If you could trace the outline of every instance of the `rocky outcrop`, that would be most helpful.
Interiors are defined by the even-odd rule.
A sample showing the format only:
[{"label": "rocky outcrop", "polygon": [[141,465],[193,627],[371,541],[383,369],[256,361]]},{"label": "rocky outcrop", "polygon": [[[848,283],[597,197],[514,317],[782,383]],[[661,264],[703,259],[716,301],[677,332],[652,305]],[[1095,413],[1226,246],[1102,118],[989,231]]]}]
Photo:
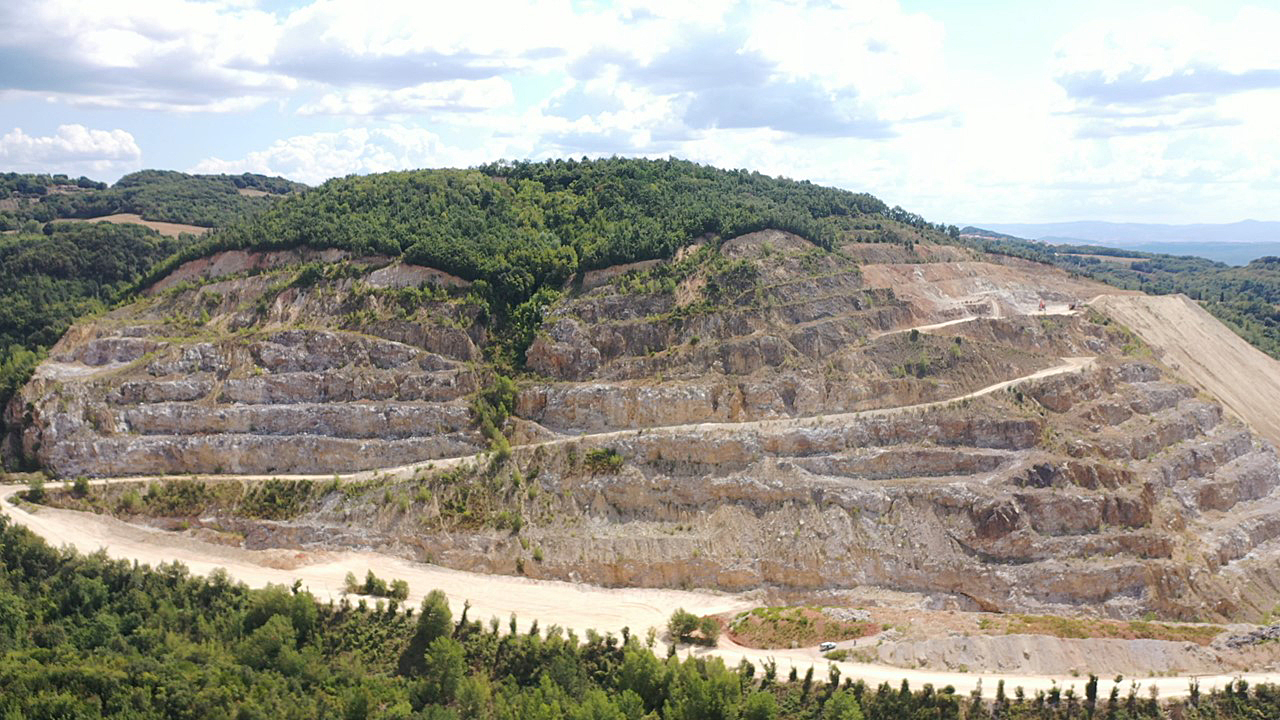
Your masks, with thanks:
[{"label": "rocky outcrop", "polygon": [[[249,257],[269,273],[193,286],[188,283],[73,328],[54,349],[33,380],[7,409],[6,423],[17,430],[7,440],[6,454],[41,466],[61,476],[205,473],[334,473],[476,453],[485,446],[468,409],[468,399],[482,382],[476,363],[485,334],[474,309],[457,302],[425,299],[409,313],[394,288],[408,271],[379,276],[394,289],[382,291],[347,272],[306,285],[293,281],[298,272],[281,265],[291,256]],[[235,258],[218,256],[187,274],[190,278],[231,273]]]}]

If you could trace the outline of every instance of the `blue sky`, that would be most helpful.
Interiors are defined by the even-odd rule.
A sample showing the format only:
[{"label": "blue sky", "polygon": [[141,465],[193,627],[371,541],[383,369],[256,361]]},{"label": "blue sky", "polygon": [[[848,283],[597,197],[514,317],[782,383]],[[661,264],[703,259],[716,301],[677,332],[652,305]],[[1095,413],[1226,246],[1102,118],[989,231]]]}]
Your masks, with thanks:
[{"label": "blue sky", "polygon": [[926,0],[655,0],[512,2],[169,0],[5,0],[0,12],[0,170],[64,172],[108,180],[145,166],[204,172],[263,172],[315,183],[336,175],[415,167],[464,166],[500,159],[595,155],[675,156],[866,191],[939,222],[1043,222],[1087,219],[1181,223],[1273,219],[1280,189],[1280,51],[1280,7],[1273,2],[945,2]]}]

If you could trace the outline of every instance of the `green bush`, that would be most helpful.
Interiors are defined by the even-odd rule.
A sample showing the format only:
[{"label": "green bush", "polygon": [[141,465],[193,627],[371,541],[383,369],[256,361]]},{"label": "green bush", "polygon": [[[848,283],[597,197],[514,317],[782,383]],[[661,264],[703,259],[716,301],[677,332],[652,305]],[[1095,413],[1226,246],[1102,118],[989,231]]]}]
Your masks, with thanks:
[{"label": "green bush", "polygon": [[585,465],[590,472],[597,474],[610,474],[618,472],[624,464],[624,458],[613,448],[594,448],[587,451],[585,455]]}]

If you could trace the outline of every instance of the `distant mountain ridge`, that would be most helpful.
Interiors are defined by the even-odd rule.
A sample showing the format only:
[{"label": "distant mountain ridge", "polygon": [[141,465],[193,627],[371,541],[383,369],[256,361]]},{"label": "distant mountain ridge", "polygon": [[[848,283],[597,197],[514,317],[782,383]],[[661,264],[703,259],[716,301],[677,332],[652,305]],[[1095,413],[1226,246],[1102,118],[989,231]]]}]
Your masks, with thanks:
[{"label": "distant mountain ridge", "polygon": [[1081,221],[1058,223],[973,223],[978,227],[1030,239],[1082,241],[1092,243],[1219,242],[1252,243],[1259,242],[1280,242],[1280,222],[1269,221],[1244,220],[1235,223],[1217,224],[1183,224],[1118,223],[1097,221]]},{"label": "distant mountain ridge", "polygon": [[981,229],[1000,234],[1058,244],[1093,244],[1144,252],[1177,255],[1194,255],[1233,265],[1244,265],[1257,258],[1272,255],[1280,255],[1280,222],[1245,220],[1240,222],[1221,224],[1187,224],[1183,225],[1086,221],[1058,223],[998,223],[976,224],[964,230]]}]

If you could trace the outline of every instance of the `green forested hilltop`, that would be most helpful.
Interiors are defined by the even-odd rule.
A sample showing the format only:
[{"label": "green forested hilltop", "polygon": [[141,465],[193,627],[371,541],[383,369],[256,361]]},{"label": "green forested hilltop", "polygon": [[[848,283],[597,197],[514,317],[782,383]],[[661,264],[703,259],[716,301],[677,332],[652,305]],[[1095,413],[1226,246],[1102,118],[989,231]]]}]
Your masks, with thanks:
[{"label": "green forested hilltop", "polygon": [[1163,705],[1136,692],[1098,696],[1095,679],[1080,678],[1079,687],[1028,696],[1018,688],[1004,688],[995,703],[957,695],[950,688],[870,687],[837,671],[780,678],[769,666],[728,668],[718,659],[657,657],[636,634],[576,637],[557,628],[514,633],[507,619],[453,617],[443,594],[432,591],[418,609],[377,602],[322,604],[301,587],[251,590],[216,573],[210,578],[193,577],[179,564],[155,569],[55,548],[0,517],[0,718],[286,718],[544,720],[901,720],[921,717],[939,720],[1104,718],[1111,720],[1146,718],[1268,718],[1280,715],[1280,690],[1234,682],[1227,691],[1198,694],[1190,702]]},{"label": "green forested hilltop", "polygon": [[787,229],[828,248],[861,219],[871,215],[926,226],[920,217],[887,206],[872,196],[741,171],[725,171],[684,161],[611,158],[600,160],[497,163],[469,170],[421,170],[334,179],[313,190],[282,201],[263,214],[216,233],[155,270],[156,279],[183,261],[228,248],[334,247],[401,257],[473,280],[484,280],[501,302],[513,306],[546,284],[557,286],[576,272],[622,263],[672,256],[678,249],[707,234],[728,237],[765,228]]},{"label": "green forested hilltop", "polygon": [[144,170],[124,176],[111,187],[85,178],[71,179],[65,176],[8,173],[0,175],[0,201],[8,201],[0,210],[0,229],[13,229],[63,218],[89,218],[121,213],[135,213],[147,220],[215,227],[228,225],[247,215],[266,210],[274,202],[269,195],[280,195],[303,189],[303,185],[280,178],[247,173],[240,175],[193,175],[172,171]]}]

